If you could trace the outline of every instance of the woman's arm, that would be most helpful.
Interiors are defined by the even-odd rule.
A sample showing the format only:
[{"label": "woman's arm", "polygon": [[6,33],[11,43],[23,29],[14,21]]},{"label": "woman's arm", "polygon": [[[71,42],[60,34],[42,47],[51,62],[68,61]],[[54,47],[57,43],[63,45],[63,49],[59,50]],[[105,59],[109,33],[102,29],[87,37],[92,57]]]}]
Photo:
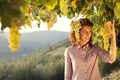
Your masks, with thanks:
[{"label": "woman's arm", "polygon": [[71,80],[72,76],[72,65],[69,53],[68,52],[68,47],[65,51],[64,55],[65,57],[65,68],[64,72],[65,71],[64,73],[65,77],[64,75],[64,80]]},{"label": "woman's arm", "polygon": [[117,53],[116,40],[115,25],[114,27],[114,25],[115,21],[113,19],[113,24],[110,22],[109,21],[108,26],[110,26],[112,35],[111,33],[111,41],[110,54],[110,58],[109,63],[111,63],[111,64],[116,61]]}]

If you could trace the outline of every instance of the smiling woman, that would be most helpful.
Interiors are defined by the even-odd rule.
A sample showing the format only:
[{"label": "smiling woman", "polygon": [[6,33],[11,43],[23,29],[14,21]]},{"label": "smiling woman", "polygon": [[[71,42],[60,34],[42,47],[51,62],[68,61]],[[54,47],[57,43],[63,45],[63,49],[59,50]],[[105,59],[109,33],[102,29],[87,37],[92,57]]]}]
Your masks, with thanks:
[{"label": "smiling woman", "polygon": [[[114,22],[112,23],[108,23],[110,24],[106,26],[112,25],[111,34],[111,45],[110,52],[111,50],[110,54],[104,49],[103,49],[95,44],[92,43],[92,38],[93,34],[92,32],[93,24],[89,19],[85,18],[82,18],[78,20],[77,23],[79,23],[76,27],[76,23],[75,25],[71,25],[72,29],[70,33],[70,35],[69,37],[72,45],[67,48],[66,48],[64,56],[65,56],[65,75],[64,80],[102,80],[101,77],[99,70],[98,62],[98,58],[102,60],[103,62],[107,62],[113,64],[111,63],[115,62],[116,58],[116,53],[117,55],[116,50],[117,50],[116,47],[116,39],[115,35]],[[77,33],[77,37],[76,35]]]}]

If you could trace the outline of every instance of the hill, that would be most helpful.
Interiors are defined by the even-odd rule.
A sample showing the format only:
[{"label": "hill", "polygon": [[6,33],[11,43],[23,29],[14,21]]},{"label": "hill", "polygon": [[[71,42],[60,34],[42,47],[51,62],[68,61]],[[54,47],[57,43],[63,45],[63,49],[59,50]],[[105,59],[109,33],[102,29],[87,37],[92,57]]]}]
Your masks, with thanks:
[{"label": "hill", "polygon": [[60,41],[63,40],[68,37],[68,32],[52,31],[37,31],[39,32],[24,33],[21,34],[21,38],[20,43],[21,49],[17,51],[13,52],[9,49],[8,44],[9,46],[7,38],[8,34],[9,33],[0,33],[0,60],[5,59],[14,59],[26,56],[32,53],[38,49],[40,48],[44,48],[52,44]]},{"label": "hill", "polygon": [[[68,39],[64,39],[66,40],[63,40],[59,42],[49,46],[46,48],[41,48],[37,50],[33,53],[28,56],[25,57],[18,60],[15,60],[11,62],[0,63],[0,80],[64,80],[64,52],[66,47],[70,46],[70,41],[69,43]],[[114,72],[112,76],[109,76],[111,75],[105,77],[104,80],[119,80],[119,78],[117,77],[119,74],[119,72],[118,72],[115,74]],[[101,69],[107,69],[111,66],[105,66],[105,68],[104,66],[105,65],[101,64],[102,65],[104,68]],[[106,72],[107,74],[109,73],[107,72]],[[112,67],[113,69],[113,66]]]},{"label": "hill", "polygon": [[0,80],[63,80],[64,76],[64,51],[66,47],[70,45],[70,41],[69,43],[68,39],[64,39],[66,40],[63,40],[59,42],[49,46],[46,48],[39,49],[35,52],[31,54],[30,55],[25,57],[18,60],[13,61],[8,63],[4,62],[6,63],[1,63],[0,66]]}]

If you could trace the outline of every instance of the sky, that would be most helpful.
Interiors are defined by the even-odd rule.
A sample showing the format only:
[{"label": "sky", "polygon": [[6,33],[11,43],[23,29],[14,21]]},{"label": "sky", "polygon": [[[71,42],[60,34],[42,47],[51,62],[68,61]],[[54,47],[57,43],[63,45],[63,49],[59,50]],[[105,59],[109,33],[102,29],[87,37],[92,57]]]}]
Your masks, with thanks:
[{"label": "sky", "polygon": [[[53,31],[51,30],[58,31],[69,32],[70,30],[70,26],[71,20],[69,20],[69,19],[65,17],[60,17],[62,18],[58,17],[57,21],[50,30]],[[27,32],[40,31],[48,31],[47,24],[48,23],[41,22],[40,27],[38,28],[36,23],[35,20],[32,24],[32,28],[28,27],[27,29],[23,28],[22,28],[21,32]]]},{"label": "sky", "polygon": [[[62,17],[64,16],[60,17],[59,18],[58,16],[57,21],[50,30],[51,32],[52,30],[57,31],[70,32],[70,25],[71,21],[75,19],[76,20],[81,18],[82,16],[81,14],[79,17],[71,19],[66,18],[68,17]],[[20,31],[22,33],[28,32],[41,31],[48,31],[47,24],[48,23],[41,22],[40,26],[38,29],[37,23],[34,21],[33,20],[32,27],[33,28],[28,27],[24,28],[26,27],[22,27]],[[9,28],[5,28],[4,31],[4,32],[8,32],[9,30]],[[0,26],[1,28],[1,23]]]},{"label": "sky", "polygon": [[[66,17],[59,17],[58,16],[57,21],[50,30],[50,31],[55,30],[53,31],[58,31],[69,32],[70,30],[70,26],[71,20]],[[22,33],[28,32],[41,31],[48,31],[47,24],[48,23],[41,22],[40,27],[38,27],[36,22],[34,20],[32,23],[32,28],[28,27],[24,28],[26,27],[22,27],[21,30],[18,30]],[[9,31],[9,28],[6,28],[2,31],[7,32]],[[1,28],[1,23],[0,26]]]}]

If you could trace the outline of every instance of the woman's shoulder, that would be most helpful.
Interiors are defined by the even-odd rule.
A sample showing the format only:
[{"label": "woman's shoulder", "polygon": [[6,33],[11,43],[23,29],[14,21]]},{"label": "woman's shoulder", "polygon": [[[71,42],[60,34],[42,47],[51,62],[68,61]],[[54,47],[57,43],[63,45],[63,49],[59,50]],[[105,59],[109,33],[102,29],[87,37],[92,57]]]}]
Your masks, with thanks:
[{"label": "woman's shoulder", "polygon": [[65,56],[72,54],[73,54],[76,48],[76,46],[70,46],[65,49],[65,54],[63,55],[67,55]]},{"label": "woman's shoulder", "polygon": [[93,50],[94,49],[98,50],[101,49],[101,47],[97,45],[94,44],[93,46]]},{"label": "woman's shoulder", "polygon": [[70,50],[71,50],[73,46],[70,46],[66,48],[64,54],[64,56],[67,56],[68,55]]},{"label": "woman's shoulder", "polygon": [[74,53],[75,50],[76,52],[77,46],[76,45],[72,45],[68,47],[67,47],[65,51],[72,53]]},{"label": "woman's shoulder", "polygon": [[66,48],[66,50],[70,50],[74,48],[74,46],[70,46]]}]

